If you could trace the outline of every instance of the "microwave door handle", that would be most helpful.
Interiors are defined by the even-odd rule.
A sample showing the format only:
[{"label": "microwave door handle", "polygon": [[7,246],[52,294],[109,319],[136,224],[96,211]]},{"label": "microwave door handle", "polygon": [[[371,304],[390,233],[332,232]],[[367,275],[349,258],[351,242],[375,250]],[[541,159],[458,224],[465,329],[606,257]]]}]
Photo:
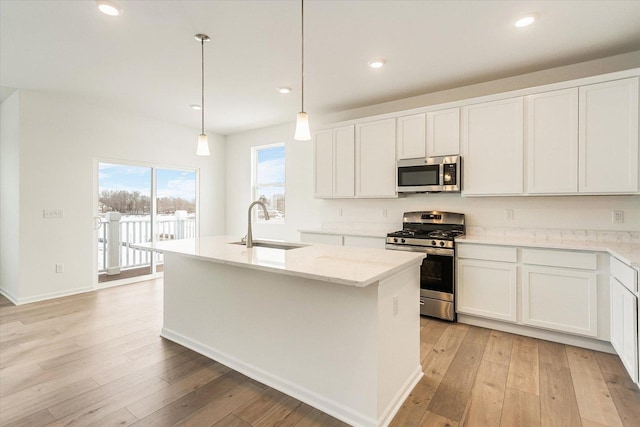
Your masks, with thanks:
[{"label": "microwave door handle", "polygon": [[441,163],[437,166],[439,166],[439,180],[438,185],[442,186],[443,184],[444,186],[444,165],[445,164]]}]

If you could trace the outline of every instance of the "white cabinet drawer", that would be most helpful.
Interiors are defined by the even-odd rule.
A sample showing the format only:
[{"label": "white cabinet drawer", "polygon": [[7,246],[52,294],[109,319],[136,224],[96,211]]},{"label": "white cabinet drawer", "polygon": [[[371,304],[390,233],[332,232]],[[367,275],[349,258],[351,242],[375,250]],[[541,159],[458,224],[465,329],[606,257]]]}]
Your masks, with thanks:
[{"label": "white cabinet drawer", "polygon": [[456,248],[458,258],[464,258],[484,260],[508,262],[517,262],[517,248],[513,247],[496,246],[488,245],[459,244]]},{"label": "white cabinet drawer", "polygon": [[637,293],[638,289],[637,273],[634,269],[618,260],[618,259],[614,257],[610,257],[610,275],[615,278],[623,285],[632,292]]},{"label": "white cabinet drawer", "polygon": [[372,248],[385,249],[386,238],[382,237],[356,236],[346,235],[344,237],[344,246],[357,247]]},{"label": "white cabinet drawer", "polygon": [[529,264],[546,266],[592,270],[597,270],[597,257],[596,253],[576,252],[549,250],[522,249],[522,260],[523,264]]}]

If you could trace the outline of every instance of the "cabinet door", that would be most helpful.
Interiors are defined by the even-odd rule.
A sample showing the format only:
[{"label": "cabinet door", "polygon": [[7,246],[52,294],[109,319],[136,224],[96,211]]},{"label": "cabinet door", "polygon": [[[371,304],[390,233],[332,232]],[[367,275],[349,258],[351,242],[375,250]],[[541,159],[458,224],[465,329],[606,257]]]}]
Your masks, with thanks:
[{"label": "cabinet door", "polygon": [[462,151],[464,170],[464,182],[463,193],[467,195],[484,195],[521,194],[523,190],[523,101],[522,97],[484,103],[463,107],[462,112]]},{"label": "cabinet door", "polygon": [[628,372],[634,382],[638,382],[638,345],[637,341],[638,337],[637,332],[637,297],[614,278],[612,277],[610,281],[611,335],[611,342]]},{"label": "cabinet door", "polygon": [[427,157],[437,156],[459,155],[460,151],[460,112],[458,108],[444,110],[427,113]]},{"label": "cabinet door", "polygon": [[522,320],[523,324],[592,337],[597,337],[597,274],[593,272],[546,267],[530,266],[523,266],[522,291]]},{"label": "cabinet door", "polygon": [[315,189],[314,193],[315,197],[332,197],[333,193],[333,130],[326,130],[315,133]]},{"label": "cabinet door", "polygon": [[580,87],[579,144],[579,191],[585,193],[620,193],[639,192],[638,175],[638,77]]},{"label": "cabinet door", "polygon": [[395,139],[396,135],[395,124],[395,118],[371,122],[356,124],[356,197],[396,197],[396,186]]},{"label": "cabinet door", "polygon": [[456,312],[476,315],[509,322],[516,322],[517,317],[516,305],[517,301],[517,290],[516,265],[511,263],[459,259],[457,263],[457,277]]},{"label": "cabinet door", "polygon": [[334,152],[333,159],[334,168],[333,166],[334,173],[333,182],[334,182],[333,193],[334,197],[353,197],[355,186],[355,144],[354,125],[333,129]]},{"label": "cabinet door", "polygon": [[320,233],[300,232],[300,241],[304,243],[321,244],[334,245],[343,246],[343,235],[328,234]]},{"label": "cabinet door", "polygon": [[547,194],[578,193],[578,87],[572,89],[550,92],[525,97],[527,122],[526,138],[528,175],[527,186],[527,192],[533,194]]},{"label": "cabinet door", "polygon": [[382,237],[359,236],[345,235],[344,238],[344,246],[370,248],[385,249],[386,238]]},{"label": "cabinet door", "polygon": [[425,114],[415,114],[417,115],[404,116],[398,118],[397,151],[397,159],[406,159],[426,157],[425,128],[426,130]]}]

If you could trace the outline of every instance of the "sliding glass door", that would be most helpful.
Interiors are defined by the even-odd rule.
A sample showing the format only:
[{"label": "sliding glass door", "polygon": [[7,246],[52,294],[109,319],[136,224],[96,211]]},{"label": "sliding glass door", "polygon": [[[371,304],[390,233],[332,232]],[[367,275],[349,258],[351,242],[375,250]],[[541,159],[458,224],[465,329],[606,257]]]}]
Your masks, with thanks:
[{"label": "sliding glass door", "polygon": [[157,167],[98,162],[98,215],[96,219],[98,254],[98,283],[147,275],[162,270],[162,256],[159,254],[153,257],[151,252],[130,247],[131,244],[164,240],[191,238],[196,236],[196,193],[196,171],[161,168]]}]

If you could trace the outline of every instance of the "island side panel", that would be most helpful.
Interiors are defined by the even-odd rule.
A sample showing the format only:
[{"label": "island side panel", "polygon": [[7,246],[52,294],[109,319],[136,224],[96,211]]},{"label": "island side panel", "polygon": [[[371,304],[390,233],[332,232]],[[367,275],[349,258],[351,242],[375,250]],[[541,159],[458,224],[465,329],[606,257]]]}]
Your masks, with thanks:
[{"label": "island side panel", "polygon": [[363,288],[232,266],[166,253],[165,258],[164,286],[165,290],[163,336],[182,344],[288,394],[353,425],[373,426],[378,424],[378,286],[374,285]]},{"label": "island side panel", "polygon": [[379,380],[378,396],[379,400],[379,425],[385,425],[391,421],[423,374],[420,362],[420,308],[419,304],[420,284],[420,262],[390,277],[380,281],[378,288]]}]

